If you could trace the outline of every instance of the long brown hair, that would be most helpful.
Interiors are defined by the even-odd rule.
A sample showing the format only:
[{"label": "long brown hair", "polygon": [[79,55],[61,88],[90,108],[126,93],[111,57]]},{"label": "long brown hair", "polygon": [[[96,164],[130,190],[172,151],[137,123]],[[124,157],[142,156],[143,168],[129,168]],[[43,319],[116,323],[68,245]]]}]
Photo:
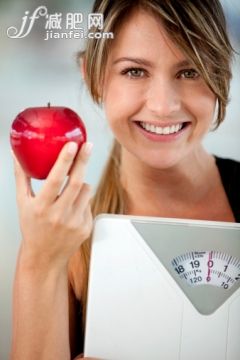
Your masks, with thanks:
[{"label": "long brown hair", "polygon": [[[111,153],[103,172],[102,176],[95,193],[91,206],[93,218],[102,213],[123,214],[125,213],[124,204],[124,192],[120,182],[120,171],[121,151],[120,144],[115,140],[112,147]],[[71,258],[69,265],[69,278],[73,289],[76,296],[81,303],[83,318],[83,327],[85,323],[86,310],[89,263],[91,247],[91,237],[82,244],[82,245],[79,251]],[[80,274],[82,274],[83,278],[79,278]]]},{"label": "long brown hair", "polygon": [[[170,37],[173,41],[195,65],[208,86],[216,96],[218,103],[218,111],[216,123],[216,127],[223,121],[228,101],[229,87],[231,76],[231,61],[233,50],[227,35],[225,17],[219,0],[204,1],[200,0],[138,0],[134,1],[124,0],[96,0],[92,12],[104,14],[104,25],[103,32],[113,32],[115,37],[121,26],[122,22],[137,8],[141,8],[149,12],[161,21]],[[120,144],[115,140],[111,153],[92,203],[92,212],[94,217],[100,213],[124,213],[124,192],[121,186],[120,178],[121,152]],[[98,37],[93,39],[88,39],[85,51],[80,53],[78,58],[81,62],[84,58],[85,70],[85,80],[94,102],[101,103],[102,87],[109,51],[113,40]],[[86,310],[88,274],[91,239],[87,239],[70,263],[69,270],[71,275],[70,279],[76,296],[81,302],[84,315]],[[84,270],[83,287],[79,278],[79,265]],[[95,32],[100,31],[95,28]]]}]

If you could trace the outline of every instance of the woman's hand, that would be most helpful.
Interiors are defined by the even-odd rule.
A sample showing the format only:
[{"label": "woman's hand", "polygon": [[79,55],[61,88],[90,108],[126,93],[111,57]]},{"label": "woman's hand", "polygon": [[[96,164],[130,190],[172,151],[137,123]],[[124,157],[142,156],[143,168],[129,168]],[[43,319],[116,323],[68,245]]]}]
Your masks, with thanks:
[{"label": "woman's hand", "polygon": [[[76,156],[77,148],[76,143],[70,142],[64,146],[56,162],[39,193],[35,195],[31,187],[31,180],[24,172],[16,158],[14,160],[17,191],[17,199],[21,230],[23,238],[21,254],[29,266],[49,265],[56,264],[66,266],[70,257],[89,236],[92,230],[93,221],[90,204],[91,194],[90,186],[84,182],[84,175],[92,144],[86,142]],[[70,170],[70,174],[66,182],[66,177]]]}]

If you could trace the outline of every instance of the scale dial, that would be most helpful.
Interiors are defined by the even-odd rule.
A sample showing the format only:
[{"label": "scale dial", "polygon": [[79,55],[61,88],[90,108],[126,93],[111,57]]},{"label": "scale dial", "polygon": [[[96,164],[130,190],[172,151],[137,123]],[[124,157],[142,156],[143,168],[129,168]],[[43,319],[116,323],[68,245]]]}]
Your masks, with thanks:
[{"label": "scale dial", "polygon": [[172,260],[172,264],[179,277],[187,282],[191,286],[203,285],[205,284],[220,287],[226,290],[230,289],[237,281],[240,281],[240,259],[236,258],[231,255],[218,251],[191,251],[176,257]]}]

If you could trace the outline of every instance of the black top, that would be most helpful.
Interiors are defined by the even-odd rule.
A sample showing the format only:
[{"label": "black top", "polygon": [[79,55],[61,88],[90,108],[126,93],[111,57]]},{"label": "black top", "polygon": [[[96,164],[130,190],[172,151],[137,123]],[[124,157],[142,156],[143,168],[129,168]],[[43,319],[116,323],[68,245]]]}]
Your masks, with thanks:
[{"label": "black top", "polygon": [[227,196],[235,218],[235,222],[240,222],[240,162],[236,161],[237,160],[226,159],[215,156],[216,160],[216,164],[219,170],[222,182]]}]

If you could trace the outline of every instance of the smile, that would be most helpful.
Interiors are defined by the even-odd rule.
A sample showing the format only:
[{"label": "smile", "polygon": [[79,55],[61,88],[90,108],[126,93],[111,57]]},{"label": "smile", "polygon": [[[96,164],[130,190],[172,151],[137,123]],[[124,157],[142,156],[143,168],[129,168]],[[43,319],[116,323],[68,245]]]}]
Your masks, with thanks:
[{"label": "smile", "polygon": [[156,126],[155,125],[143,122],[139,122],[139,124],[142,128],[151,133],[153,133],[163,135],[167,135],[179,132],[183,127],[184,125],[184,123],[180,123],[173,125],[164,127]]},{"label": "smile", "polygon": [[184,134],[188,134],[191,127],[191,122],[187,121],[183,121],[178,123],[164,123],[167,125],[163,126],[158,126],[161,124],[153,125],[155,124],[149,122],[137,121],[135,119],[134,123],[136,127],[140,132],[140,134],[144,136],[147,139],[154,142],[161,142],[166,143],[179,140],[180,139],[186,135]]}]

